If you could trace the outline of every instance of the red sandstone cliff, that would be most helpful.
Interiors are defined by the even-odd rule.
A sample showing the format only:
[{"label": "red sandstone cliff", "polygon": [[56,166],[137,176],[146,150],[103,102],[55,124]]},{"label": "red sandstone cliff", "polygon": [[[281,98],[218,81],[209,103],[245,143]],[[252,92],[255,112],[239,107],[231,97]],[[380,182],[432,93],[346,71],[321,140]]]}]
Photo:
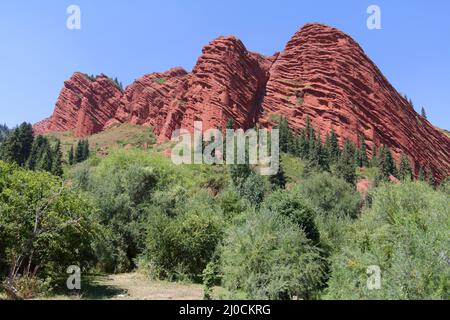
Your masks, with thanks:
[{"label": "red sandstone cliff", "polygon": [[37,133],[68,131],[73,131],[75,135],[81,137],[102,131],[106,123],[114,117],[119,106],[122,93],[119,87],[110,79],[103,75],[91,78],[81,73],[75,73],[71,78],[64,83],[64,87],[61,91],[52,116],[48,119],[35,125],[34,128]]},{"label": "red sandstone cliff", "polygon": [[232,37],[219,37],[204,47],[202,54],[192,72],[188,73],[179,67],[166,72],[147,75],[137,80],[123,92],[107,77],[101,76],[91,80],[83,74],[77,73],[66,82],[57,102],[53,116],[35,125],[35,132],[72,131],[78,136],[86,136],[100,131],[112,123],[129,122],[153,127],[160,142],[170,138],[172,131],[181,127],[192,130],[193,121],[203,121],[203,129],[224,127],[228,119],[233,117],[237,127],[246,129],[258,123],[271,127],[276,116],[283,115],[288,117],[290,125],[295,129],[303,127],[308,116],[324,137],[333,127],[342,143],[346,137],[357,143],[359,135],[364,137],[369,151],[373,144],[390,146],[396,158],[403,152],[410,156],[416,170],[421,166],[433,169],[436,178],[441,179],[450,174],[450,138],[434,128],[429,122],[417,114],[409,103],[392,87],[379,70],[354,40],[337,29],[318,24],[308,24],[298,31],[288,43],[284,51],[271,57],[265,57],[248,51],[239,39]]}]

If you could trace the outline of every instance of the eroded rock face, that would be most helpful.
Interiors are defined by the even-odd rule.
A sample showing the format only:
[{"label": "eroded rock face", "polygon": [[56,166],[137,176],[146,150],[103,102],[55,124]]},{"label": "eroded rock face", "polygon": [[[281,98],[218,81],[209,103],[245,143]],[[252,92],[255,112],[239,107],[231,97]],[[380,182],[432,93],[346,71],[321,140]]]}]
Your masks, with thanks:
[{"label": "eroded rock face", "polygon": [[120,89],[112,80],[105,76],[98,76],[94,79],[91,79],[87,76],[81,73],[75,73],[70,79],[66,81],[57,101],[54,112],[51,118],[34,126],[35,132],[39,133],[50,132],[54,132],[73,131],[76,136],[81,137],[87,136],[102,131],[106,123],[114,117],[119,106],[122,93]]},{"label": "eroded rock face", "polygon": [[[141,125],[151,126],[157,136],[165,136],[170,137],[172,132],[180,123],[182,114],[177,114],[178,110],[184,103],[184,97],[187,90],[188,73],[183,68],[175,68],[166,72],[149,74],[137,80],[126,89],[120,103],[120,106],[115,116],[114,121],[124,123],[124,122]],[[173,122],[172,126],[169,124]]]},{"label": "eroded rock face", "polygon": [[414,111],[413,107],[397,92],[354,40],[337,29],[318,24],[308,24],[295,34],[270,69],[270,79],[267,84],[266,95],[262,104],[262,111],[259,121],[264,125],[271,125],[274,114],[287,116],[292,127],[298,129],[304,127],[307,117],[310,117],[313,126],[319,129],[323,138],[333,127],[342,144],[346,137],[358,144],[358,136],[363,136],[369,151],[373,145],[387,144],[398,161],[402,152],[410,156],[417,174],[420,166],[433,169],[438,180],[450,174],[450,140]]},{"label": "eroded rock face", "polygon": [[79,137],[93,134],[114,123],[130,123],[152,126],[159,142],[169,139],[174,130],[182,128],[192,131],[194,121],[202,121],[204,130],[211,128],[225,128],[228,119],[234,119],[236,128],[246,129],[258,125],[272,127],[280,115],[286,116],[292,129],[303,128],[308,117],[324,138],[333,128],[342,144],[346,137],[356,143],[363,137],[368,150],[385,143],[391,148],[397,161],[403,152],[409,155],[417,175],[419,167],[431,168],[438,181],[450,174],[450,139],[415,112],[413,108],[392,86],[354,40],[337,29],[318,24],[308,24],[298,31],[288,43],[284,51],[271,57],[266,57],[248,51],[241,41],[231,36],[217,38],[204,47],[202,54],[192,72],[188,73],[179,67],[166,72],[147,75],[137,80],[123,92],[108,77],[100,76],[93,80],[78,72],[66,82],[58,100],[52,117],[33,126],[36,133],[55,131],[73,131]]},{"label": "eroded rock face", "polygon": [[240,41],[234,37],[220,37],[204,47],[203,52],[189,78],[184,115],[181,125],[185,128],[192,127],[193,121],[202,121],[204,128],[225,128],[228,119],[234,119],[236,127],[246,129],[256,124],[256,116],[259,110],[268,77],[268,71],[271,64],[271,58],[266,58],[258,54],[250,53]]}]

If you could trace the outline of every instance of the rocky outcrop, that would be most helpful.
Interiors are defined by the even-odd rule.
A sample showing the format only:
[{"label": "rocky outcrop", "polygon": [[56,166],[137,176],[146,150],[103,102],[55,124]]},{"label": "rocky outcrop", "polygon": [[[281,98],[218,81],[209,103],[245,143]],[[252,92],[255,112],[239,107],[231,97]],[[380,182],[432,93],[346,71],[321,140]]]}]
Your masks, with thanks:
[{"label": "rocky outcrop", "polygon": [[[183,68],[175,68],[166,72],[149,74],[137,80],[127,88],[120,102],[120,106],[112,122],[118,122],[122,123],[126,122],[134,124],[150,126],[154,129],[154,133],[158,136],[170,137],[171,133],[180,123],[182,114],[177,114],[178,110],[184,103],[184,97],[187,90],[188,73]],[[169,119],[174,119],[173,126],[168,126]]]},{"label": "rocky outcrop", "polygon": [[271,58],[266,58],[260,55],[248,52],[242,42],[234,37],[220,37],[204,47],[203,52],[189,78],[188,89],[186,94],[184,116],[180,126],[184,128],[192,127],[193,121],[202,121],[204,128],[225,128],[228,119],[234,119],[236,127],[247,128],[256,124],[256,116],[259,110],[268,77],[268,71],[271,64]]},{"label": "rocky outcrop", "polygon": [[204,130],[211,128],[225,128],[228,119],[234,119],[236,128],[246,129],[258,125],[272,127],[280,115],[287,117],[292,128],[299,129],[304,127],[307,117],[323,136],[334,129],[341,143],[347,138],[357,143],[362,136],[368,150],[372,150],[372,146],[389,145],[397,161],[402,153],[409,155],[417,175],[420,167],[432,168],[436,179],[440,180],[450,174],[450,138],[435,128],[425,119],[416,113],[413,108],[392,86],[354,40],[339,30],[319,24],[307,24],[296,33],[282,52],[271,57],[266,57],[248,51],[241,41],[231,36],[217,38],[204,47],[202,54],[192,72],[188,73],[179,67],[162,73],[154,73],[138,79],[122,92],[115,83],[104,75],[92,79],[78,72],[66,82],[58,100],[52,117],[34,126],[35,133],[43,133],[51,131],[74,131],[77,136],[86,136],[100,131],[114,123],[129,123],[152,126],[159,142],[167,140],[174,130],[181,128],[192,130],[194,121],[202,121]]},{"label": "rocky outcrop", "polygon": [[346,137],[358,144],[358,137],[363,136],[369,151],[375,145],[387,144],[392,150],[397,161],[403,151],[410,156],[417,174],[420,166],[433,169],[436,178],[441,179],[450,173],[450,140],[437,130],[425,119],[417,114],[412,107],[392,86],[354,40],[337,29],[318,24],[308,24],[295,34],[270,69],[270,78],[266,87],[266,95],[262,104],[262,113],[258,121],[264,125],[272,125],[275,114],[287,116],[291,127],[298,129],[304,127],[307,117],[311,119],[313,126],[319,129],[323,136],[333,128],[342,142]]},{"label": "rocky outcrop", "polygon": [[106,123],[114,117],[120,104],[120,100],[122,96],[121,90],[116,83],[109,78],[103,75],[92,78],[80,73],[75,73],[71,78],[64,83],[64,87],[61,91],[52,117],[34,126],[35,132],[52,132],[73,131],[76,136],[82,137],[94,134],[103,130]]}]

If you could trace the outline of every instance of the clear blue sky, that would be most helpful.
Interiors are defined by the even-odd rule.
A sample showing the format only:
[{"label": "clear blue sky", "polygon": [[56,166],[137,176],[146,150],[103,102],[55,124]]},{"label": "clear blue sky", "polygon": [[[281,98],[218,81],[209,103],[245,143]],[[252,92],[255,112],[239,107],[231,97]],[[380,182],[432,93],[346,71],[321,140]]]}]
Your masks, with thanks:
[{"label": "clear blue sky", "polygon": [[[0,122],[13,126],[23,121],[36,122],[50,115],[64,80],[68,79],[75,70],[93,74],[104,73],[127,84],[145,74],[178,66],[191,70],[201,52],[203,46],[219,35],[234,35],[240,38],[250,50],[269,55],[282,50],[289,39],[306,22],[319,22],[337,27],[351,35],[364,49],[396,88],[413,99],[417,109],[424,105],[432,122],[441,127],[450,129],[450,0],[388,0],[346,0],[340,1],[264,0],[157,0],[94,0],[44,0],[36,1],[14,0],[2,0],[0,4]],[[80,5],[82,13],[82,29],[71,31],[66,28],[66,8],[72,4]],[[380,5],[382,14],[382,30],[369,30],[366,26],[366,9],[371,4]]]}]

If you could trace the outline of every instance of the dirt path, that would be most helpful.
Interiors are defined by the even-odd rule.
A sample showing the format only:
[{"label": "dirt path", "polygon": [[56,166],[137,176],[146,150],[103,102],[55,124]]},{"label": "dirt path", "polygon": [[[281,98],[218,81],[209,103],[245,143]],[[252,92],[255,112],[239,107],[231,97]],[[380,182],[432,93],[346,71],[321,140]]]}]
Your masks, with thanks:
[{"label": "dirt path", "polygon": [[156,281],[150,280],[142,274],[136,273],[123,274],[103,276],[99,276],[82,283],[82,293],[78,295],[68,296],[59,296],[49,298],[51,299],[76,299],[99,300],[201,300],[203,297],[203,289],[201,285],[178,283],[173,283],[161,281]]}]

